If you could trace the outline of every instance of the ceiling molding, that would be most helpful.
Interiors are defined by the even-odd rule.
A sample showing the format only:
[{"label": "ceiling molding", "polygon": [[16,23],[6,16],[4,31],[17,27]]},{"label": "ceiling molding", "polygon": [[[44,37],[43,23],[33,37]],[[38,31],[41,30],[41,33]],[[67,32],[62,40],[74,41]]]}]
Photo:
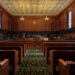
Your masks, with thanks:
[{"label": "ceiling molding", "polygon": [[37,16],[35,15],[49,16],[54,16],[58,15],[68,6],[74,1],[72,0],[0,0],[0,5],[8,12],[13,16],[21,16],[32,15]]}]

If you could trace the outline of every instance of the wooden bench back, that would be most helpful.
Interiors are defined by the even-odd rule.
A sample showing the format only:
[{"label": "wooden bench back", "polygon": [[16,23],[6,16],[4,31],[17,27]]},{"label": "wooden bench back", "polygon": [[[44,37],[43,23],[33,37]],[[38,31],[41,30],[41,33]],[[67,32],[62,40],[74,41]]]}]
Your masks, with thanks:
[{"label": "wooden bench back", "polygon": [[16,41],[16,43],[12,42],[7,42],[9,43],[4,42],[2,43],[0,43],[0,46],[22,46],[23,48],[24,53],[23,51],[24,54],[26,52],[25,45],[21,43],[17,43]]},{"label": "wooden bench back", "polygon": [[62,60],[64,59],[58,59],[59,63],[59,75],[75,75],[75,62],[67,61]]},{"label": "wooden bench back", "polygon": [[19,65],[18,64],[18,51],[14,50],[0,50],[0,59],[9,59],[9,63],[12,67],[12,71],[11,74],[14,75],[15,75],[18,70]]},{"label": "wooden bench back", "polygon": [[42,50],[44,54],[45,52],[45,46],[75,46],[75,42],[73,41],[50,41],[46,42],[43,42],[43,47]]},{"label": "wooden bench back", "polygon": [[49,51],[54,50],[75,50],[75,46],[46,46],[45,49],[45,60],[48,64],[49,62]]},{"label": "wooden bench back", "polygon": [[23,48],[22,46],[11,46],[7,45],[9,46],[0,46],[0,49],[3,50],[14,50],[14,49],[18,51],[19,55],[19,59],[20,59],[19,63],[22,64],[23,62],[23,58],[24,54],[23,51],[24,53]]},{"label": "wooden bench back", "polygon": [[0,75],[9,75],[9,59],[3,59],[5,60],[1,60],[0,63]]},{"label": "wooden bench back", "polygon": [[71,60],[75,61],[75,49],[74,51],[72,50],[53,50],[49,52],[49,55],[50,59],[49,57],[50,61],[50,70],[52,74],[53,75],[58,75],[58,72],[56,70],[56,66],[58,66],[58,59]]}]

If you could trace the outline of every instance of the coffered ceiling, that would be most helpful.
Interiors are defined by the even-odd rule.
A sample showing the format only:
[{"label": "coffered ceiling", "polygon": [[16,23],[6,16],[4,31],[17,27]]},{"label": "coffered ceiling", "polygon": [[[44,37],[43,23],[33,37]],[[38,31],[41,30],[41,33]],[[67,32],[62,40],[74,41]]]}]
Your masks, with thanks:
[{"label": "coffered ceiling", "polygon": [[15,16],[24,15],[48,15],[53,16],[57,15],[69,5],[73,0],[0,0],[0,5],[4,8],[11,14]]}]

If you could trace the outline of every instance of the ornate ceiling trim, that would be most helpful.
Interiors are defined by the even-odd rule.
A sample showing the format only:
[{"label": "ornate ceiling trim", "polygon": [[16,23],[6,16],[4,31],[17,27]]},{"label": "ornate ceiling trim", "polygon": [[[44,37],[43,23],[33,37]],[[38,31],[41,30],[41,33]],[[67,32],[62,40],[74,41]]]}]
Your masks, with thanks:
[{"label": "ornate ceiling trim", "polygon": [[58,15],[69,5],[74,1],[72,0],[0,0],[0,5],[7,11],[12,15],[15,16],[20,16],[24,15],[22,16],[29,15],[41,15],[44,16],[42,15],[47,16],[45,15],[50,16],[54,16]]}]

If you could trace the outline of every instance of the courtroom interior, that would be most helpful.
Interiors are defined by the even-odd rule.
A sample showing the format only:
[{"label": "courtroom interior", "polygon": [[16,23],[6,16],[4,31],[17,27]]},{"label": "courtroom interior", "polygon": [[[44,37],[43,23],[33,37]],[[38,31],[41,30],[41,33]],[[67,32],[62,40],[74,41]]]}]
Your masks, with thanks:
[{"label": "courtroom interior", "polygon": [[0,75],[75,75],[75,0],[0,0]]}]

